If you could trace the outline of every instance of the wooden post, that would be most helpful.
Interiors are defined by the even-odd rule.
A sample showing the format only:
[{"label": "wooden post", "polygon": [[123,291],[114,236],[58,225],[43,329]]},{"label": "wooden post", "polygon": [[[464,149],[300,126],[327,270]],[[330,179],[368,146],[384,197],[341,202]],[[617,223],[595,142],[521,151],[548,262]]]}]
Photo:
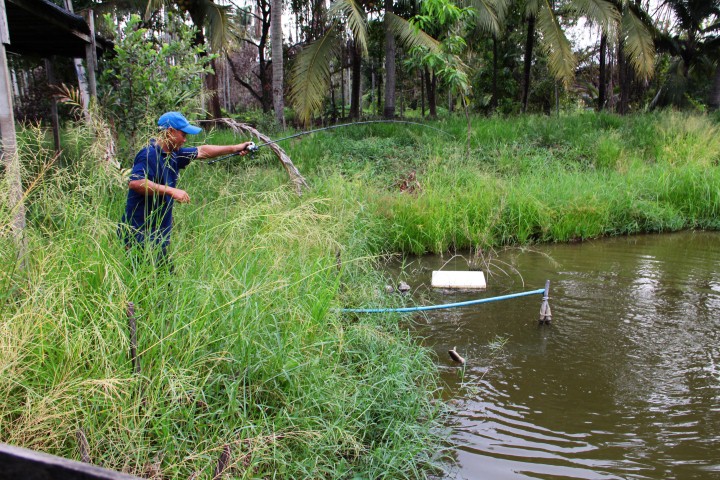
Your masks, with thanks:
[{"label": "wooden post", "polygon": [[230,462],[230,457],[231,453],[229,444],[225,444],[222,452],[218,460],[213,476],[213,480],[220,480],[222,477],[224,472],[227,468]]},{"label": "wooden post", "polygon": [[[51,100],[51,121],[53,136],[55,151],[56,153],[60,151],[60,140],[59,121],[57,103],[54,95]],[[50,58],[45,58],[45,67],[48,83],[50,87],[55,86],[55,79],[52,61]]]},{"label": "wooden post", "polygon": [[1,157],[9,184],[9,205],[13,216],[11,227],[12,233],[19,248],[19,257],[24,259],[25,249],[25,241],[23,235],[26,223],[21,176],[20,163],[17,151],[17,144],[10,77],[5,45],[10,43],[10,35],[6,13],[5,0],[0,0],[0,119]]},{"label": "wooden post", "polygon": [[545,290],[543,294],[543,298],[540,311],[539,324],[550,324],[552,317],[551,311],[548,300],[549,300],[550,282],[551,281],[547,280],[545,286]]},{"label": "wooden post", "polygon": [[94,13],[92,9],[86,10],[86,20],[88,24],[90,32],[90,43],[86,47],[86,58],[88,78],[89,93],[91,98],[93,99],[97,98],[97,86],[96,81],[97,61],[95,29],[94,22]]},{"label": "wooden post", "polygon": [[91,463],[91,459],[89,453],[89,444],[87,440],[86,436],[82,428],[78,428],[76,432],[76,436],[78,443],[82,462],[87,463]]},{"label": "wooden post", "polygon": [[137,340],[136,327],[135,308],[133,302],[128,302],[127,308],[127,312],[130,334],[130,356],[133,366],[133,374],[141,374],[139,358],[137,356]]}]

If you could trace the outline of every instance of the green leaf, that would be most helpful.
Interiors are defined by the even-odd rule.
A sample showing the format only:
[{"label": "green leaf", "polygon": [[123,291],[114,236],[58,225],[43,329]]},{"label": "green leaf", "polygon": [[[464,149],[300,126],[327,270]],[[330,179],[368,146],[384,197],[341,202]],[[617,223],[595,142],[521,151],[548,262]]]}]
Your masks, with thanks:
[{"label": "green leaf", "polygon": [[353,33],[353,37],[363,56],[367,56],[367,18],[363,6],[354,0],[336,0],[330,7],[328,11],[329,17],[343,15],[346,17],[348,26]]},{"label": "green leaf", "polygon": [[298,117],[304,124],[308,124],[313,114],[319,111],[330,86],[330,67],[331,61],[340,55],[342,44],[342,38],[336,28],[331,28],[326,34],[304,48],[297,56],[289,77],[290,87],[290,100],[296,110]]},{"label": "green leaf", "polygon": [[505,15],[510,0],[471,0],[470,5],[475,11],[475,24],[483,31],[498,35],[501,33],[501,22]]},{"label": "green leaf", "polygon": [[543,0],[544,4],[538,13],[537,20],[537,25],[538,29],[542,34],[542,47],[548,57],[548,66],[551,72],[556,79],[562,81],[567,88],[574,78],[577,60],[572,50],[570,42],[565,35],[557,18],[553,13],[550,5],[547,0]]},{"label": "green leaf", "polygon": [[655,51],[652,36],[647,28],[631,9],[626,8],[623,14],[622,19],[624,50],[634,70],[639,77],[643,79],[648,80],[653,77],[655,68]]},{"label": "green leaf", "polygon": [[599,24],[604,33],[608,33],[618,24],[620,23],[621,15],[617,7],[607,0],[574,0],[571,4],[572,9],[596,23]]},{"label": "green leaf", "polygon": [[385,21],[388,27],[398,40],[400,44],[409,49],[415,47],[424,46],[431,52],[438,53],[440,50],[439,42],[429,35],[408,21],[390,12],[385,12]]}]

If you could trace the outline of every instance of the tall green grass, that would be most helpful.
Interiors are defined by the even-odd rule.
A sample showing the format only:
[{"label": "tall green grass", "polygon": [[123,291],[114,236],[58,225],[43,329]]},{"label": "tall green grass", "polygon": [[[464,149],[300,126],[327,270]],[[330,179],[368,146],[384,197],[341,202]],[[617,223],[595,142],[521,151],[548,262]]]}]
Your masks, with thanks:
[{"label": "tall green grass", "polygon": [[[691,228],[718,229],[718,208],[720,144],[718,126],[708,117],[669,112],[624,118],[606,114],[585,113],[566,117],[474,118],[470,154],[465,153],[462,120],[446,120],[436,125],[454,134],[456,140],[414,127],[401,132],[374,126],[365,130],[361,142],[354,139],[355,132],[340,132],[316,137],[299,145],[287,146],[302,169],[320,176],[316,183],[324,194],[339,190],[338,181],[355,185],[352,195],[363,207],[357,211],[370,218],[375,229],[367,233],[379,251],[397,251],[417,254],[512,244],[576,241],[610,235],[671,231]],[[400,192],[396,183],[414,170],[422,188],[412,196]],[[381,162],[375,160],[378,144],[387,151]],[[350,140],[356,146],[352,155],[348,155],[345,144]],[[324,181],[328,169],[336,175]]]},{"label": "tall green grass", "polygon": [[[312,187],[299,198],[290,190],[285,173],[268,150],[213,165],[193,164],[180,177],[193,202],[176,206],[171,255],[174,271],[130,262],[114,233],[124,205],[126,183],[113,171],[99,167],[83,137],[74,135],[63,159],[37,182],[44,160],[28,154],[25,184],[37,186],[28,198],[27,252],[20,270],[16,246],[7,232],[8,209],[0,209],[0,441],[79,459],[76,431],[85,431],[93,463],[145,476],[211,478],[218,458],[227,444],[232,452],[230,473],[237,478],[418,478],[426,475],[441,444],[434,428],[439,417],[433,359],[390,315],[368,318],[339,315],[337,307],[400,305],[401,299],[385,294],[377,262],[384,253],[422,253],[513,244],[580,240],[604,236],[695,228],[720,229],[720,137],[717,125],[707,117],[665,113],[624,118],[606,114],[581,114],[568,117],[474,118],[469,152],[465,144],[465,120],[449,118],[432,124],[453,136],[410,125],[364,125],[315,134],[281,143]],[[129,301],[136,303],[141,374],[132,374],[126,307]],[[233,143],[243,140],[217,130],[196,142]],[[398,185],[414,171],[417,181],[414,193],[401,193]],[[43,141],[30,135],[29,149],[42,152]]]},{"label": "tall green grass", "polygon": [[[226,444],[232,452],[229,473],[238,478],[417,478],[427,473],[438,437],[433,430],[439,409],[433,402],[436,387],[432,357],[389,318],[343,318],[335,309],[373,299],[379,303],[391,301],[377,286],[381,281],[363,242],[339,243],[354,234],[329,211],[330,200],[312,195],[298,199],[280,175],[255,166],[243,170],[192,165],[182,176],[194,203],[177,206],[172,255],[174,271],[130,262],[114,232],[124,204],[125,186],[103,170],[81,162],[74,166],[55,169],[32,195],[25,269],[14,269],[16,249],[12,241],[2,237],[0,376],[0,441],[79,459],[75,434],[80,428],[88,438],[92,463],[148,477],[187,478],[196,472],[209,479]],[[141,374],[132,374],[126,306],[131,301],[136,305]]]}]

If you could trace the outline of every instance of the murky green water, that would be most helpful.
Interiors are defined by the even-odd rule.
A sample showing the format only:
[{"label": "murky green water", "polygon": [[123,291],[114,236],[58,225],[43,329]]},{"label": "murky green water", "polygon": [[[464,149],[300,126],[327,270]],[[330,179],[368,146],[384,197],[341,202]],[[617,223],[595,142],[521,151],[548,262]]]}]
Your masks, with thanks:
[{"label": "murky green water", "polygon": [[[447,399],[457,410],[448,420],[457,465],[450,468],[450,478],[471,479],[579,478],[584,479],[720,479],[720,233],[687,232],[677,234],[629,237],[567,245],[554,245],[504,252],[495,263],[507,271],[489,277],[487,291],[446,294],[430,289],[430,273],[448,262],[448,256],[413,259],[398,276],[413,286],[416,300],[423,304],[447,303],[543,288],[546,278],[551,280],[552,325],[539,326],[540,295],[457,309],[435,311],[416,317],[416,330],[436,352]],[[453,347],[468,360],[464,373],[450,359],[446,352]],[[444,270],[468,270],[465,258],[455,258],[445,265]]]}]

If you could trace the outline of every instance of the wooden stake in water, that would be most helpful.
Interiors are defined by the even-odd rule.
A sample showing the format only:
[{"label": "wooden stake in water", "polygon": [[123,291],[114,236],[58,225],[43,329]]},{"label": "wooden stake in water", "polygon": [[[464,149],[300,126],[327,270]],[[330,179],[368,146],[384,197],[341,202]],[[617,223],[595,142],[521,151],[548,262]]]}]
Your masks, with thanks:
[{"label": "wooden stake in water", "polygon": [[549,298],[550,281],[547,279],[545,286],[545,290],[543,294],[543,298],[540,310],[539,323],[542,324],[550,324],[552,317],[551,310],[548,302]]},{"label": "wooden stake in water", "polygon": [[452,360],[462,365],[466,364],[465,363],[465,360],[461,355],[460,356],[456,350],[456,346],[454,348],[448,351],[448,353]]}]

